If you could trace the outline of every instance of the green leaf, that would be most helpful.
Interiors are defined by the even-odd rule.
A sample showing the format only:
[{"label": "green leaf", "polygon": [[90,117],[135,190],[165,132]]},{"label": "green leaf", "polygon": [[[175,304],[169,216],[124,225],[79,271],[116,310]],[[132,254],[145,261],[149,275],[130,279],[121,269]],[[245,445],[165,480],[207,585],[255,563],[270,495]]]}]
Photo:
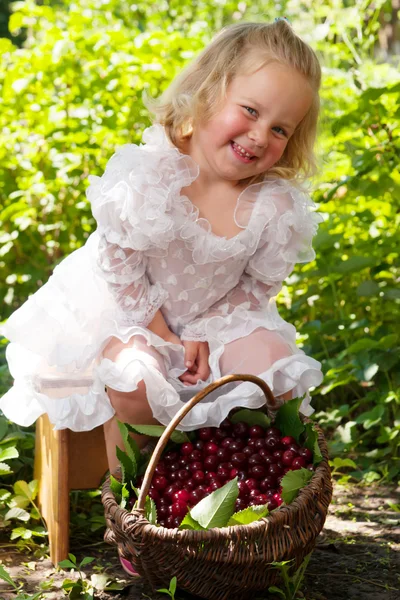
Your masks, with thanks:
[{"label": "green leaf", "polygon": [[200,530],[207,530],[203,527],[191,516],[190,512],[188,512],[185,516],[181,523],[179,527],[179,529]]},{"label": "green leaf", "polygon": [[303,398],[295,398],[284,403],[279,409],[276,418],[275,425],[279,428],[282,433],[282,436],[293,436],[298,442],[300,437],[300,436],[304,430],[304,426],[299,416],[299,408],[302,402]]},{"label": "green leaf", "polygon": [[75,565],[77,564],[77,560],[75,555],[71,553],[68,553],[69,560],[75,564]]},{"label": "green leaf", "polygon": [[121,466],[122,474],[122,483],[129,483],[129,481],[135,481],[137,474],[137,464],[132,461],[124,451],[122,451],[117,445],[116,450],[116,454]]},{"label": "green leaf", "polygon": [[18,527],[13,529],[10,537],[11,540],[17,539],[21,537],[26,540],[27,539],[31,539],[33,534],[32,530],[27,529],[22,527]]},{"label": "green leaf", "polygon": [[297,470],[291,471],[285,474],[281,481],[281,485],[282,489],[281,496],[285,503],[289,504],[297,497],[299,490],[303,488],[309,481],[312,477],[314,473],[307,469],[303,468]]},{"label": "green leaf", "polygon": [[228,526],[246,525],[255,521],[259,520],[269,514],[267,505],[263,505],[259,506],[258,505],[249,507],[233,514],[228,523]]},{"label": "green leaf", "polygon": [[230,518],[234,512],[234,508],[238,495],[239,491],[236,478],[228,482],[223,486],[201,500],[190,512],[192,518],[198,522],[203,527],[207,529],[215,527],[222,527],[226,526]]},{"label": "green leaf", "polygon": [[251,426],[255,425],[259,425],[265,429],[269,427],[271,423],[271,419],[263,412],[258,410],[242,409],[233,414],[230,418],[231,422],[236,423],[240,422],[244,422]]},{"label": "green leaf", "polygon": [[18,519],[22,521],[29,521],[30,517],[30,515],[27,511],[20,508],[11,508],[6,514],[4,518],[6,520],[14,519]]},{"label": "green leaf", "polygon": [[113,494],[119,496],[121,495],[121,492],[123,484],[119,481],[112,475],[110,475],[110,488]]},{"label": "green leaf", "polygon": [[136,442],[129,434],[130,429],[128,425],[121,422],[117,420],[117,422],[124,444],[126,452],[128,456],[132,463],[136,465],[136,472],[138,466],[140,462],[140,450]]},{"label": "green leaf", "polygon": [[16,448],[14,447],[10,447],[4,449],[0,448],[0,461],[10,460],[16,458],[18,458],[19,454]]},{"label": "green leaf", "polygon": [[169,590],[172,596],[174,596],[176,591],[177,585],[177,579],[175,575],[170,581]]},{"label": "green leaf", "polygon": [[18,587],[14,582],[10,575],[9,574],[1,564],[0,565],[0,579],[2,579],[12,586],[14,589],[18,589]]},{"label": "green leaf", "polygon": [[368,267],[372,267],[376,264],[377,260],[374,256],[351,256],[348,260],[338,263],[335,267],[334,271],[338,273],[347,274],[357,272],[362,270]]},{"label": "green leaf", "polygon": [[11,469],[9,465],[6,463],[0,462],[0,475],[5,475],[11,473]]},{"label": "green leaf", "polygon": [[84,566],[88,564],[89,564],[95,560],[95,557],[84,557],[82,561],[80,562],[79,569],[80,569]]},{"label": "green leaf", "polygon": [[76,562],[75,564],[69,560],[67,559],[60,561],[58,564],[59,567],[63,569],[76,569]]},{"label": "green leaf", "polygon": [[[142,435],[160,438],[167,427],[155,425],[136,425],[126,424],[130,431]],[[191,441],[186,433],[176,430],[171,434],[170,439],[175,443],[180,444]]]},{"label": "green leaf", "polygon": [[26,481],[17,481],[14,485],[14,490],[15,494],[22,496],[28,500],[31,501],[33,498],[32,490],[31,488]]},{"label": "green leaf", "polygon": [[344,458],[336,457],[334,459],[329,461],[329,465],[333,467],[335,469],[340,469],[343,467],[347,467],[355,469],[357,469],[357,466],[354,461],[348,458]]},{"label": "green leaf", "polygon": [[156,525],[157,523],[157,512],[155,503],[153,499],[148,496],[146,496],[145,505],[145,514],[147,519],[151,524]]},{"label": "green leaf", "polygon": [[271,586],[268,588],[268,592],[272,594],[277,594],[281,595],[285,599],[287,598],[286,593],[281,589],[276,586]]},{"label": "green leaf", "polygon": [[305,424],[306,439],[302,446],[309,449],[313,454],[313,464],[318,464],[323,459],[318,443],[318,434],[314,424],[309,422]]}]

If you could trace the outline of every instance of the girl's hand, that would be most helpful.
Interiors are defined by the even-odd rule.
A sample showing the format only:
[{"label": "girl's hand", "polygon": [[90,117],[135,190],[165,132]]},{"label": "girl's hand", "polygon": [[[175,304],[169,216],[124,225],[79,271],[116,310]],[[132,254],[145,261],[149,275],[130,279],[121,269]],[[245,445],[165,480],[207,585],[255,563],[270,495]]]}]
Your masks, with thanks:
[{"label": "girl's hand", "polygon": [[183,344],[179,337],[175,334],[172,331],[168,330],[168,334],[167,332],[163,337],[164,340],[170,343],[176,344],[182,346]]},{"label": "girl's hand", "polygon": [[209,377],[210,371],[208,360],[210,352],[209,351],[209,347],[207,342],[184,341],[182,342],[185,349],[185,364],[188,370],[178,378],[187,385],[191,385],[196,384],[199,379],[204,381]]}]

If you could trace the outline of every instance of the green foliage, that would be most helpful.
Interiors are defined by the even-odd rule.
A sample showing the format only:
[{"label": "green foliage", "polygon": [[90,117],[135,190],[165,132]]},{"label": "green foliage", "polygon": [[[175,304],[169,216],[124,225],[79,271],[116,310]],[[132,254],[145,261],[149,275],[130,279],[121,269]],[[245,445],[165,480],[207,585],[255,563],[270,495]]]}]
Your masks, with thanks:
[{"label": "green foliage", "polygon": [[278,569],[280,572],[283,587],[272,586],[268,588],[269,592],[278,595],[286,600],[294,600],[298,597],[298,593],[301,587],[304,577],[312,552],[307,555],[298,569],[293,572],[293,560],[287,561],[275,562],[271,563],[271,567]]},{"label": "green foliage", "polygon": [[175,596],[177,585],[177,578],[173,577],[170,582],[169,587],[168,589],[164,588],[161,588],[156,591],[159,593],[163,593],[167,595],[172,599],[170,600],[175,600]]}]

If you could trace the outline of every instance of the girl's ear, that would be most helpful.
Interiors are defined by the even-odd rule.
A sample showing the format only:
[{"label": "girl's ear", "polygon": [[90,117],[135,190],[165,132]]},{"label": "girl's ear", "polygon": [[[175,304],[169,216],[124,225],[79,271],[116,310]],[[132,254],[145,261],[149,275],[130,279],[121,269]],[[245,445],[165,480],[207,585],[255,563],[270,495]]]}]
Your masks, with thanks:
[{"label": "girl's ear", "polygon": [[193,133],[193,119],[190,117],[185,120],[182,125],[180,129],[182,138],[190,138]]}]

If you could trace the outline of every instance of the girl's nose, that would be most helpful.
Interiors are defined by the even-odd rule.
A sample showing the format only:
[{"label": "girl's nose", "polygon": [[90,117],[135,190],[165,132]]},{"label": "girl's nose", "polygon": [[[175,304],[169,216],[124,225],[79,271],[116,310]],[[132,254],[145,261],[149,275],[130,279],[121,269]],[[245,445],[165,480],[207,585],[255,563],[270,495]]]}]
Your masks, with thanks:
[{"label": "girl's nose", "polygon": [[261,148],[266,148],[268,145],[268,132],[266,128],[262,128],[260,127],[249,132],[249,137],[255,144],[257,146]]}]

